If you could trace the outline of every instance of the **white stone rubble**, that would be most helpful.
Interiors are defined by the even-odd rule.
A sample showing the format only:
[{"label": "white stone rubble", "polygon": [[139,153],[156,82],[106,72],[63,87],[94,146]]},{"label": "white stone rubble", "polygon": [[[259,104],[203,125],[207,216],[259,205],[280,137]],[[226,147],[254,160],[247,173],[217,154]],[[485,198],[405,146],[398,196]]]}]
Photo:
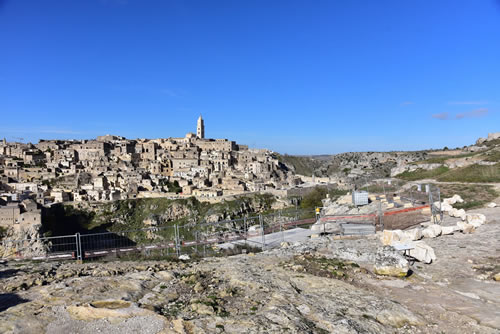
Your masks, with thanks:
[{"label": "white stone rubble", "polygon": [[476,228],[480,227],[481,225],[485,223],[486,219],[486,218],[484,214],[478,214],[467,214],[466,219],[467,222]]},{"label": "white stone rubble", "polygon": [[418,241],[413,243],[414,248],[409,250],[409,255],[417,260],[428,264],[436,260],[436,256],[432,247],[429,246],[422,241]]},{"label": "white stone rubble", "polygon": [[440,236],[442,232],[442,228],[441,226],[436,224],[431,224],[433,225],[430,225],[422,231],[422,236],[423,234],[424,238],[434,238]]}]

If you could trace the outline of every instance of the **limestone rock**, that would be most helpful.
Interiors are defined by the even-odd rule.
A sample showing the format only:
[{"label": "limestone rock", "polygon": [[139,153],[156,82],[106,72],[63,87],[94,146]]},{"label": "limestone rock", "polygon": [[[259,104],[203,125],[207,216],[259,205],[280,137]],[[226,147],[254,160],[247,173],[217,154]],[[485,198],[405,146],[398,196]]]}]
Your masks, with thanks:
[{"label": "limestone rock", "polygon": [[485,215],[483,214],[475,213],[477,214],[467,214],[466,219],[467,223],[468,223],[476,228],[480,227],[481,225],[485,223],[486,219]]},{"label": "limestone rock", "polygon": [[493,208],[497,207],[497,204],[493,202],[492,202],[488,204],[487,205],[488,208]]},{"label": "limestone rock", "polygon": [[404,277],[407,275],[409,268],[409,264],[407,260],[391,246],[385,246],[378,249],[375,260],[374,268],[374,272],[379,275],[391,276],[400,277]]},{"label": "limestone rock", "polygon": [[169,281],[173,279],[174,279],[174,275],[170,272],[166,271],[159,271],[155,273],[154,276],[164,281]]},{"label": "limestone rock", "polygon": [[109,300],[105,301],[97,301],[85,306],[77,306],[73,305],[66,308],[72,319],[90,321],[99,319],[120,318],[128,318],[133,316],[144,315],[148,314],[149,312],[134,305],[134,306],[129,302],[121,300]]},{"label": "limestone rock", "polygon": [[479,145],[487,141],[487,139],[482,137],[478,138],[476,141],[476,145]]},{"label": "limestone rock", "polygon": [[415,228],[411,229],[403,231],[404,235],[402,240],[400,240],[404,242],[407,241],[416,241],[422,239],[423,235],[422,233],[422,229],[418,228]]},{"label": "limestone rock", "polygon": [[384,230],[382,236],[381,240],[384,246],[385,245],[391,245],[395,242],[400,241],[404,238],[404,234],[402,230]]},{"label": "limestone rock", "polygon": [[379,322],[383,324],[389,325],[395,328],[400,328],[406,325],[411,325],[416,326],[423,325],[423,321],[413,314],[404,310],[383,310],[377,314],[376,319]]},{"label": "limestone rock", "polygon": [[195,312],[201,315],[210,315],[214,314],[214,310],[212,306],[201,303],[196,302],[196,303],[191,304],[191,309]]},{"label": "limestone rock", "polygon": [[459,195],[455,194],[453,197],[444,199],[443,202],[444,203],[448,203],[446,204],[452,205],[456,203],[462,203],[465,201]]},{"label": "limestone rock", "polygon": [[436,260],[436,257],[433,248],[429,246],[422,241],[418,241],[413,244],[414,248],[409,250],[409,255],[417,260],[421,262],[428,263],[428,264]]},{"label": "limestone rock", "polygon": [[466,222],[459,221],[458,223],[457,221],[457,229],[465,234],[469,234],[474,232],[475,231],[475,227],[472,225]]},{"label": "limestone rock", "polygon": [[190,259],[189,255],[185,254],[183,254],[179,256],[179,260],[186,261],[190,260]]},{"label": "limestone rock", "polygon": [[433,225],[430,225],[422,231],[422,235],[426,238],[434,238],[439,236],[442,232],[442,230],[441,226],[436,224],[431,224]]},{"label": "limestone rock", "polygon": [[440,205],[438,201],[436,206],[436,202],[435,205],[437,208],[441,207],[442,212],[443,211],[444,212],[448,212],[452,210],[453,210],[453,209],[452,205],[449,204],[444,202],[440,204],[442,205],[440,207]]},{"label": "limestone rock", "polygon": [[460,219],[465,220],[466,216],[466,213],[464,209],[458,209],[452,208],[448,213],[450,217],[462,218]]},{"label": "limestone rock", "polygon": [[488,136],[486,140],[489,141],[493,140],[498,139],[500,138],[500,132],[496,132],[494,133],[488,133]]},{"label": "limestone rock", "polygon": [[500,281],[500,273],[498,273],[494,275],[493,278],[495,281]]},{"label": "limestone rock", "polygon": [[200,293],[200,292],[204,291],[204,287],[203,286],[200,282],[197,282],[194,287],[193,289],[196,293]]},{"label": "limestone rock", "polygon": [[324,222],[318,221],[318,222],[314,224],[311,226],[311,230],[317,233],[317,234],[322,233],[339,234],[341,233],[341,229],[340,224],[339,224],[335,222]]}]

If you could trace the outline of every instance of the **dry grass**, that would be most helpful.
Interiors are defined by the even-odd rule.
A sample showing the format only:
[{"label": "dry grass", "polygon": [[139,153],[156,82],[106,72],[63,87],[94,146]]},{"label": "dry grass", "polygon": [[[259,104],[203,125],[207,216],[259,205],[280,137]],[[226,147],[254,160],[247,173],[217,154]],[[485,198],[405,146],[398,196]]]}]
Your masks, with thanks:
[{"label": "dry grass", "polygon": [[452,206],[458,209],[462,208],[467,209],[481,207],[490,202],[500,195],[495,191],[493,186],[487,185],[456,184],[440,184],[436,185],[441,189],[441,198],[446,198],[451,197],[456,194],[460,195],[464,199],[464,203],[457,203]]},{"label": "dry grass", "polygon": [[466,167],[453,169],[439,176],[437,180],[441,181],[450,182],[477,182],[481,183],[496,182],[500,182],[500,163],[491,166],[474,164]]}]

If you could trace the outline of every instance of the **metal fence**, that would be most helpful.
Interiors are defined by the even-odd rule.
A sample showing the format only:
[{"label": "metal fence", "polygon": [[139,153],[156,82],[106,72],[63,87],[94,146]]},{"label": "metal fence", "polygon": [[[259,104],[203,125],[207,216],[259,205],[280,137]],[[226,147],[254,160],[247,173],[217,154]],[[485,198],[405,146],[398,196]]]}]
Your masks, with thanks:
[{"label": "metal fence", "polygon": [[78,249],[77,234],[73,235],[27,239],[19,240],[2,240],[1,244],[2,258],[16,258],[21,259],[28,258],[34,260],[52,260],[73,259],[77,259],[78,253]]},{"label": "metal fence", "polygon": [[[380,204],[374,212],[354,215],[316,216],[315,212],[293,208],[279,211],[270,214],[251,216],[223,221],[164,225],[147,228],[99,233],[81,234],[20,240],[1,240],[0,245],[0,257],[11,259],[52,260],[89,260],[110,257],[144,256],[149,257],[179,256],[185,254],[204,256],[216,255],[232,248],[243,249],[272,247],[284,241],[294,241],[298,232],[302,237],[314,234],[332,233],[343,235],[357,235],[370,234],[383,229],[403,229],[430,219],[439,223],[442,217],[441,208],[434,205],[440,198],[439,188],[432,187],[419,189],[417,185],[397,194],[404,200],[412,204],[410,208],[397,204],[393,208],[383,210]],[[387,194],[383,195],[395,204],[396,195]],[[290,231],[297,227],[307,227],[307,229]]]},{"label": "metal fence", "polygon": [[[430,222],[439,223],[442,219],[440,189],[433,185],[415,183],[404,186],[397,182],[388,182],[389,180],[379,180],[378,182],[364,187],[365,190],[370,191],[369,199],[372,204],[372,209],[359,214],[326,215],[322,210],[320,219],[314,228],[315,232],[319,234],[328,233],[333,233],[341,235],[359,235],[372,234],[378,231],[386,229],[405,229],[423,222]],[[374,200],[378,205],[373,205]]]},{"label": "metal fence", "polygon": [[271,246],[264,236],[281,232],[283,242],[287,236],[287,231],[298,226],[309,225],[315,222],[314,212],[305,210],[288,209],[265,215],[259,215],[223,221],[166,225],[147,228],[86,234],[77,233],[73,235],[46,237],[22,240],[1,240],[0,245],[0,254],[2,258],[15,259],[48,260],[62,260],[66,259],[83,260],[90,260],[108,257],[147,256],[179,256],[183,254],[196,254],[200,256],[214,255],[221,252],[220,244],[226,244],[228,250],[233,244],[243,248],[265,248]]}]

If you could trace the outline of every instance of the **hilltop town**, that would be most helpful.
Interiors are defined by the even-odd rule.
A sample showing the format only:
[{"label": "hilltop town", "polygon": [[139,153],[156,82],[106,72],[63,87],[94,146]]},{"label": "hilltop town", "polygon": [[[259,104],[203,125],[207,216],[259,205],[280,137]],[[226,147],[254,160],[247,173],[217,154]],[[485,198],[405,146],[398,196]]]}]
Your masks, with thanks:
[{"label": "hilltop town", "polygon": [[34,217],[20,216],[21,211],[36,215],[36,205],[33,200],[44,206],[54,203],[87,203],[140,198],[183,198],[193,196],[199,199],[216,201],[228,196],[254,192],[278,190],[299,184],[301,180],[280,163],[270,150],[262,149],[252,149],[227,139],[206,139],[204,121],[200,115],[195,133],[188,133],[182,138],[138,139],[132,140],[112,135],[99,136],[94,140],[40,140],[37,144],[2,141],[0,145],[0,170],[4,170],[0,182],[0,205],[13,204],[10,208],[2,207],[2,220],[30,220]]}]

